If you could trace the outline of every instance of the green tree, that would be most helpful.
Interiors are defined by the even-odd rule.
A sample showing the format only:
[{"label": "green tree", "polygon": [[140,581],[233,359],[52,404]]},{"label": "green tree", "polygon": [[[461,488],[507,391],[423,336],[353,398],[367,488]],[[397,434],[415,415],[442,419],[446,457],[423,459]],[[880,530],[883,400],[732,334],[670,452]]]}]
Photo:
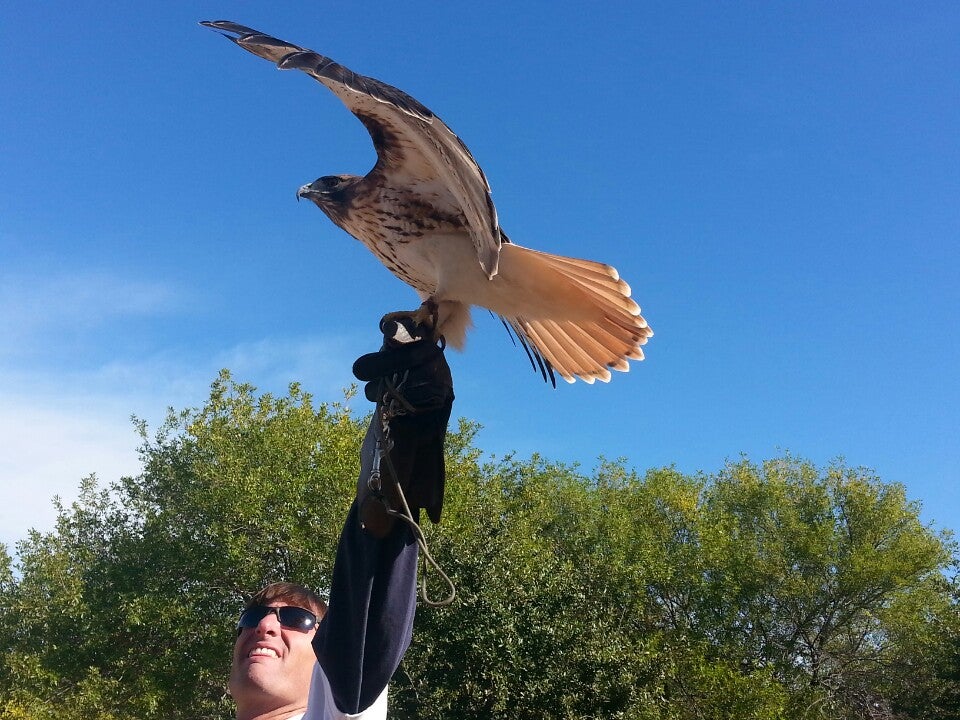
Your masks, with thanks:
[{"label": "green tree", "polygon": [[82,482],[79,500],[68,508],[60,506],[56,530],[48,534],[35,533],[18,546],[20,580],[4,587],[0,623],[3,632],[0,706],[9,717],[162,717],[166,718],[231,717],[225,687],[232,637],[232,623],[244,596],[272,580],[291,578],[323,590],[329,576],[336,539],[356,482],[356,454],[362,434],[361,423],[339,404],[315,406],[296,384],[287,397],[256,396],[251,386],[234,383],[225,372],[213,385],[209,401],[200,410],[172,413],[152,439],[140,422],[143,473],[101,490],[93,477]]},{"label": "green tree", "polygon": [[889,703],[883,692],[887,670],[897,651],[896,639],[908,628],[917,633],[926,625],[925,604],[944,595],[942,571],[951,560],[949,537],[935,534],[920,522],[918,505],[907,501],[902,485],[883,483],[869,471],[837,463],[821,471],[809,463],[788,456],[757,465],[745,460],[727,465],[705,493],[704,550],[708,564],[702,634],[750,667],[768,667],[792,693],[792,714],[804,717],[872,717]]},{"label": "green tree", "polygon": [[[822,469],[788,455],[756,465],[744,458],[709,476],[660,467],[640,475],[620,462],[603,462],[592,472],[540,458],[486,458],[476,445],[477,426],[463,420],[447,439],[447,495],[442,524],[426,528],[433,554],[458,586],[459,599],[447,609],[420,608],[412,647],[394,681],[392,711],[396,718],[632,718],[650,720],[818,718],[955,718],[960,690],[960,597],[951,570],[955,550],[950,537],[924,526],[902,487],[840,462]],[[93,476],[83,481],[77,502],[58,506],[58,523],[51,533],[33,533],[10,555],[0,552],[0,718],[230,718],[225,688],[235,618],[244,596],[272,580],[288,579],[325,589],[337,537],[356,484],[357,453],[367,422],[338,403],[317,405],[295,384],[283,398],[260,394],[223,373],[202,408],[172,413],[152,437],[140,422],[142,474],[101,487]],[[429,575],[434,595],[443,588]]]},{"label": "green tree", "polygon": [[[885,612],[883,622],[891,636],[892,656],[886,665],[887,683],[884,693],[897,717],[922,717],[928,720],[960,720],[960,578],[955,574],[951,581],[944,577],[923,592],[905,594]],[[925,618],[924,623],[910,622],[917,616]]]},{"label": "green tree", "polygon": [[414,645],[404,661],[395,696],[401,717],[437,718],[458,717],[493,718],[505,716],[590,718],[657,717],[643,709],[653,705],[649,690],[657,671],[653,662],[656,638],[648,633],[642,598],[629,588],[611,557],[616,551],[609,508],[604,508],[594,484],[570,468],[536,458],[523,462],[510,459],[485,465],[457,461],[450,485],[455,488],[447,517],[431,534],[436,556],[457,582],[461,600],[448,610],[420,612]]}]

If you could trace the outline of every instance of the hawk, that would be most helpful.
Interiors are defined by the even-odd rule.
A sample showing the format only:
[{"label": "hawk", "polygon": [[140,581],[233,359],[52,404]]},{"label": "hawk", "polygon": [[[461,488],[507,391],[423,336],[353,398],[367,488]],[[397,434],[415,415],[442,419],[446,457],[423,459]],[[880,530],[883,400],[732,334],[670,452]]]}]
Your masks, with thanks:
[{"label": "hawk", "polygon": [[296,195],[313,201],[334,223],[365,245],[393,274],[414,288],[424,303],[415,314],[418,320],[433,316],[434,330],[455,348],[462,349],[470,322],[470,306],[477,305],[497,314],[519,340],[535,368],[555,385],[555,373],[571,384],[577,377],[587,382],[611,380],[610,370],[628,371],[628,360],[643,360],[642,347],[653,333],[631,296],[631,289],[611,265],[541,252],[512,243],[500,227],[488,180],[466,146],[440,118],[411,96],[383,82],[356,73],[318,53],[228,21],[206,21],[201,24],[214,29],[245,50],[275,63],[281,69],[300,69],[331,90],[365,126],[375,146],[378,161],[366,175],[327,175],[301,187]]}]

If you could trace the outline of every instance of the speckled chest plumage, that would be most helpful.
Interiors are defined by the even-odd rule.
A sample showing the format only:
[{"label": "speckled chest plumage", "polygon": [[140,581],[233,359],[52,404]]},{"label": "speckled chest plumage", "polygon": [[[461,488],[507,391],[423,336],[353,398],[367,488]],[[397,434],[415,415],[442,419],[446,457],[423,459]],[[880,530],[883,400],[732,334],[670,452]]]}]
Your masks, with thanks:
[{"label": "speckled chest plumage", "polygon": [[423,241],[426,236],[466,234],[464,216],[444,212],[418,199],[397,197],[388,191],[381,191],[374,197],[356,197],[338,214],[328,213],[335,223],[370,249],[393,274],[422,293],[431,294],[437,290],[440,268],[436,265],[443,260],[428,252]]}]

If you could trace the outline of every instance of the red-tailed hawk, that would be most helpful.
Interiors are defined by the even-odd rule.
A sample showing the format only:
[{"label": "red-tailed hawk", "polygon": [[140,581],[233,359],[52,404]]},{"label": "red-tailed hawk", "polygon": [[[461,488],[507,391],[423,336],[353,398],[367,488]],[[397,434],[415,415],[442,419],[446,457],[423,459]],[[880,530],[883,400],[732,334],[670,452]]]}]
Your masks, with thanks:
[{"label": "red-tailed hawk", "polygon": [[312,200],[332,221],[370,249],[395,275],[413,287],[436,318],[437,330],[452,346],[462,349],[470,321],[470,305],[482,306],[499,315],[506,326],[514,331],[532,361],[551,382],[554,371],[570,383],[576,376],[591,384],[595,380],[610,381],[610,369],[628,371],[628,359],[643,359],[641,347],[653,334],[630,295],[630,288],[610,265],[544,253],[511,243],[500,227],[487,180],[466,146],[435,114],[409,95],[378,80],[357,74],[319,54],[228,21],[203,22],[249,52],[276,63],[280,69],[301,69],[332,91],[367,128],[379,159],[367,175],[328,175],[300,188],[297,195]]}]

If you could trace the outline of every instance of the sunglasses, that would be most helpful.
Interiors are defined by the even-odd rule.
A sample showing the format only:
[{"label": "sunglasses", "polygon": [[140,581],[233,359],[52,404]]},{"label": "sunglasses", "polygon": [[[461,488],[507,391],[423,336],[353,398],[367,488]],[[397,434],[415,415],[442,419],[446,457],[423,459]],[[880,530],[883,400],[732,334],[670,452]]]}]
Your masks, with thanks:
[{"label": "sunglasses", "polygon": [[272,607],[260,605],[255,605],[244,610],[239,619],[237,626],[238,635],[245,628],[256,628],[266,615],[275,614],[282,627],[303,632],[307,632],[317,624],[317,618],[315,614],[303,608],[294,606]]}]

